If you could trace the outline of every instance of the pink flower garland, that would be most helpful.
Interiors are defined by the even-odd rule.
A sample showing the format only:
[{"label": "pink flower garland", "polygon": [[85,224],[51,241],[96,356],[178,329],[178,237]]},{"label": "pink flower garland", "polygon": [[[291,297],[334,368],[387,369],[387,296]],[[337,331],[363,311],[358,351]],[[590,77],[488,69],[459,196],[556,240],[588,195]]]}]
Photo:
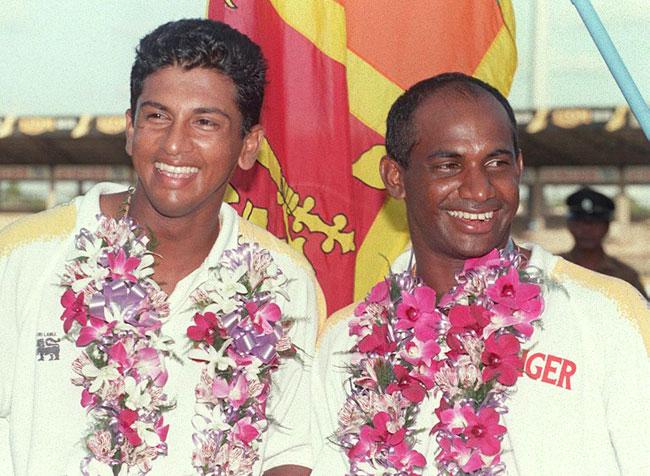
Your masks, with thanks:
[{"label": "pink flower garland", "polygon": [[186,333],[195,345],[188,357],[203,364],[201,379],[195,390],[197,412],[192,421],[195,429],[193,463],[199,474],[221,476],[252,475],[253,465],[258,458],[258,448],[263,432],[267,430],[269,423],[266,416],[266,405],[271,387],[271,375],[279,366],[281,357],[295,357],[296,351],[285,331],[289,321],[282,320],[281,309],[274,302],[279,294],[287,298],[285,277],[275,266],[269,252],[261,249],[257,244],[243,243],[233,250],[226,251],[220,265],[212,271],[212,277],[193,293],[192,298],[199,309]]},{"label": "pink flower garland", "polygon": [[524,257],[518,253],[493,251],[484,257],[467,261],[462,272],[456,277],[457,285],[436,304],[436,294],[408,272],[393,274],[375,286],[355,311],[355,318],[349,323],[349,334],[357,337],[349,382],[351,390],[339,416],[339,425],[334,438],[345,450],[350,463],[350,475],[372,475],[383,469],[397,475],[420,475],[427,464],[425,456],[413,449],[416,441],[415,423],[421,401],[435,394],[441,395],[440,403],[435,412],[439,422],[429,431],[439,444],[436,461],[439,474],[462,474],[493,475],[502,473],[506,466],[500,461],[501,443],[507,428],[500,424],[500,415],[507,411],[505,401],[518,378],[521,367],[521,344],[529,340],[543,308],[539,277],[532,269],[523,269]]},{"label": "pink flower garland", "polygon": [[92,430],[84,437],[89,454],[81,463],[82,474],[117,474],[123,466],[145,473],[151,469],[153,460],[167,453],[166,437],[168,429],[161,414],[173,407],[163,389],[168,377],[163,361],[169,354],[171,340],[161,335],[161,327],[169,312],[166,295],[151,278],[153,258],[147,247],[148,239],[132,219],[126,216],[117,220],[100,215],[98,230],[92,233],[82,228],[75,242],[78,255],[67,264],[61,283],[66,289],[60,300],[64,310],[61,317],[65,333],[83,350],[72,366],[76,376],[72,380],[73,384],[82,387],[81,404],[86,409]]}]

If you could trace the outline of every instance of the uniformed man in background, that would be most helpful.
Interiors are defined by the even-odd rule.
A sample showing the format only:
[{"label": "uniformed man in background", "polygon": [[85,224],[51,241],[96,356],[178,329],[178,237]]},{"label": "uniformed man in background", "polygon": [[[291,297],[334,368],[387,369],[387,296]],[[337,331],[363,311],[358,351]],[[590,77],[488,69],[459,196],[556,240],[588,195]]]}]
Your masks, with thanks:
[{"label": "uniformed man in background", "polygon": [[567,197],[566,202],[569,210],[568,215],[568,228],[574,240],[574,246],[570,251],[560,256],[574,263],[600,273],[619,278],[631,284],[639,290],[647,300],[648,298],[637,271],[628,265],[609,255],[604,250],[603,243],[608,232],[615,208],[614,202],[608,197],[588,187],[584,187]]}]

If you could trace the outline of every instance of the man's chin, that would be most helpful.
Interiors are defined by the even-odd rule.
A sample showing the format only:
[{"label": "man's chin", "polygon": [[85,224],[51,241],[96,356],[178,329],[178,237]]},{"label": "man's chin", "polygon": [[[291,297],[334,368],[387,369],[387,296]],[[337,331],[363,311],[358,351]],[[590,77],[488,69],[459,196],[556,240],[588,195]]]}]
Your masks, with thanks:
[{"label": "man's chin", "polygon": [[465,260],[467,259],[480,257],[486,255],[494,249],[502,249],[507,243],[508,238],[500,239],[489,238],[483,239],[477,239],[460,240],[454,244],[455,246],[458,258]]}]

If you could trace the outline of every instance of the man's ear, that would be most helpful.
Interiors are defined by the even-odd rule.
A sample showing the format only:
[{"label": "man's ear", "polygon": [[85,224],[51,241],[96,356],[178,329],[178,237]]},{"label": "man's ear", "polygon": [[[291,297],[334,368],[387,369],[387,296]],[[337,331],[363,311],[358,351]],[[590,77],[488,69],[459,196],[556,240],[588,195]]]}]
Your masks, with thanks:
[{"label": "man's ear", "polygon": [[262,141],[264,137],[264,132],[262,126],[258,124],[252,127],[250,131],[245,135],[241,152],[238,160],[238,164],[241,169],[246,170],[251,169],[257,160],[257,156],[260,149]]},{"label": "man's ear", "polygon": [[405,198],[405,193],[403,179],[404,171],[403,167],[394,160],[386,156],[383,156],[380,162],[380,173],[386,189],[392,198],[401,199]]},{"label": "man's ear", "polygon": [[132,116],[132,112],[131,109],[127,109],[125,113],[126,125],[126,131],[125,129],[126,139],[125,150],[128,155],[132,156],[133,141],[134,129],[134,120]]},{"label": "man's ear", "polygon": [[521,149],[519,149],[517,155],[516,159],[516,163],[518,168],[520,177],[522,176],[524,168],[523,157],[523,155]]}]

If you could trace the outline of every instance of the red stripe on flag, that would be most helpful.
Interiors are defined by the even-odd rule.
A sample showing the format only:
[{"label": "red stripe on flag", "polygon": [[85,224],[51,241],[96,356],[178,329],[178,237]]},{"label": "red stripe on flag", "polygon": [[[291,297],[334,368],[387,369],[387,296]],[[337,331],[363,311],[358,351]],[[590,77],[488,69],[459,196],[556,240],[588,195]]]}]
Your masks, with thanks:
[{"label": "red stripe on flag", "polygon": [[[354,231],[357,250],[383,202],[383,193],[369,188],[352,178],[352,163],[365,149],[384,140],[350,115],[348,107],[345,67],[328,57],[306,38],[286,24],[266,0],[253,2],[239,2],[237,10],[230,10],[219,1],[212,1],[209,10],[211,18],[220,19],[248,35],[261,46],[269,64],[268,83],[262,121],[271,147],[281,163],[283,174],[291,188],[297,192],[301,204],[309,195],[315,199],[312,213],[331,225],[335,215],[343,214],[349,220],[343,231]],[[307,237],[304,251],[314,267],[326,295],[329,312],[351,303],[353,294],[354,252],[342,253],[340,245],[336,243],[332,252],[324,255],[321,245],[327,236],[322,233],[311,233],[306,226],[290,235]],[[254,174],[237,174],[234,184],[242,199],[239,206],[240,212],[246,199],[268,210],[269,230],[281,238],[286,235],[281,207],[276,204],[276,188],[265,171],[258,167]]]}]

